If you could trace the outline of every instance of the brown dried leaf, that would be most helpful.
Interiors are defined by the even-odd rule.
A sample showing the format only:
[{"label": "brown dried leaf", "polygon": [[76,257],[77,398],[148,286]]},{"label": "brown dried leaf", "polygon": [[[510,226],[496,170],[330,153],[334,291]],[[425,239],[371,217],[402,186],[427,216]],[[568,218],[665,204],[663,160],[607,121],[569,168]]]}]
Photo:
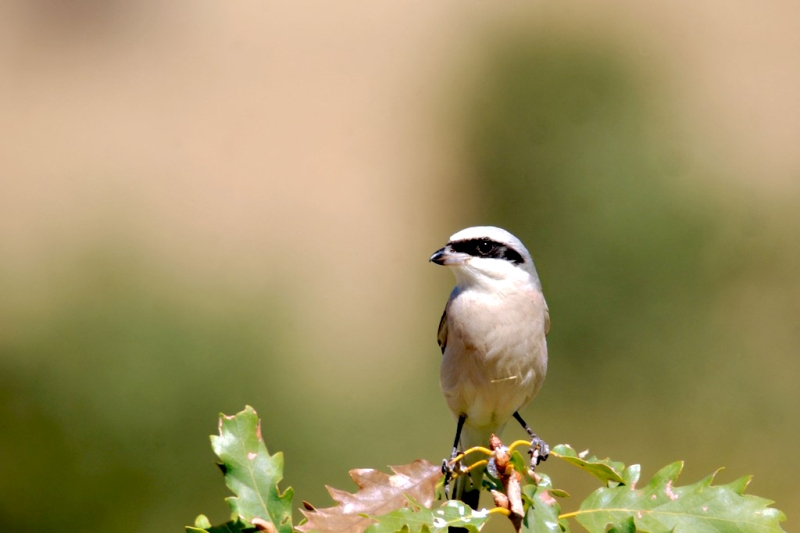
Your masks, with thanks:
[{"label": "brown dried leaf", "polygon": [[303,533],[314,531],[322,533],[335,533],[346,532],[361,533],[375,521],[362,515],[379,516],[407,506],[408,502],[406,496],[430,508],[435,498],[435,488],[442,475],[441,467],[424,460],[418,460],[409,464],[390,467],[395,475],[390,475],[374,469],[356,469],[350,471],[350,475],[360,489],[354,494],[328,487],[329,494],[339,505],[314,511],[300,510],[308,521],[295,529]]},{"label": "brown dried leaf", "polygon": [[511,512],[508,516],[517,531],[521,531],[523,520],[525,513],[521,495],[521,485],[522,477],[520,473],[516,471],[511,460],[511,454],[509,450],[494,433],[490,440],[490,448],[493,452],[494,466],[504,489],[504,493],[495,490],[491,491],[497,506],[506,509]]}]

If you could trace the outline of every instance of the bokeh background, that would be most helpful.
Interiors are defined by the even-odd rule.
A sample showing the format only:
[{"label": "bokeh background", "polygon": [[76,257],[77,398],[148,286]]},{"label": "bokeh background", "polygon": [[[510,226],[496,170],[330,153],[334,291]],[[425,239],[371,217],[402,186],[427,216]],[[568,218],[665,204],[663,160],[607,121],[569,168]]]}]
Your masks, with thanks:
[{"label": "bokeh background", "polygon": [[[219,412],[235,413],[248,403],[258,409],[269,450],[286,452],[285,486],[319,507],[330,504],[324,484],[352,490],[348,469],[399,464],[421,457],[437,462],[448,453],[454,424],[439,394],[436,328],[453,277],[426,259],[460,227],[479,224],[500,224],[523,238],[535,256],[553,317],[549,381],[525,415],[551,444],[562,442],[628,463],[641,462],[645,477],[678,458],[687,460],[682,480],[689,483],[724,465],[721,482],[754,473],[750,492],[776,500],[792,522],[800,508],[800,486],[794,453],[800,437],[800,61],[800,5],[790,0],[738,3],[714,0],[649,3],[626,0],[607,2],[361,2],[6,0],[0,11],[0,530],[179,532],[201,512],[217,523],[227,519],[226,491],[209,445]],[[595,484],[579,472],[550,460],[544,470],[576,497],[563,505],[569,511]]]}]

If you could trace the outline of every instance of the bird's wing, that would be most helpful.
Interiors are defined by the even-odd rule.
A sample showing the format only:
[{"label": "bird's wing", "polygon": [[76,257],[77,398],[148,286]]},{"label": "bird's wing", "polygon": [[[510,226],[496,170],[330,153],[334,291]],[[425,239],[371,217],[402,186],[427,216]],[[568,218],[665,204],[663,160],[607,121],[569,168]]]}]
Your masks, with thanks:
[{"label": "bird's wing", "polygon": [[447,309],[449,306],[449,300],[440,320],[438,331],[437,340],[443,355],[445,350],[447,342],[448,331],[447,322]]},{"label": "bird's wing", "polygon": [[551,321],[549,311],[549,309],[545,308],[545,333],[546,337],[549,334],[551,325]]}]

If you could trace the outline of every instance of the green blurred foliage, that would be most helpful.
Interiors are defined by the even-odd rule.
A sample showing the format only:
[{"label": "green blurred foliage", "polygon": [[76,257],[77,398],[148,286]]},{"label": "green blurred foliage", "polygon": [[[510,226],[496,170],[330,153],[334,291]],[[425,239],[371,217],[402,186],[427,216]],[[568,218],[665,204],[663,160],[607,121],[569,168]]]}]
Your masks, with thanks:
[{"label": "green blurred foliage", "polygon": [[[279,303],[263,295],[260,300],[215,293],[208,287],[197,287],[134,261],[137,253],[105,250],[63,263],[42,278],[17,288],[4,283],[4,330],[0,340],[0,419],[5,430],[0,435],[2,474],[0,485],[0,522],[4,531],[40,531],[43,521],[55,520],[71,531],[131,531],[163,529],[164,516],[179,530],[191,509],[217,509],[224,516],[219,472],[214,468],[208,437],[215,432],[216,412],[238,410],[247,400],[261,397],[264,390],[272,391],[264,410],[268,420],[272,409],[291,417],[296,411],[283,393],[288,393],[278,358],[274,357],[280,325]],[[253,369],[254,380],[229,367],[236,363]],[[43,304],[31,309],[30,300],[43,292]]]}]

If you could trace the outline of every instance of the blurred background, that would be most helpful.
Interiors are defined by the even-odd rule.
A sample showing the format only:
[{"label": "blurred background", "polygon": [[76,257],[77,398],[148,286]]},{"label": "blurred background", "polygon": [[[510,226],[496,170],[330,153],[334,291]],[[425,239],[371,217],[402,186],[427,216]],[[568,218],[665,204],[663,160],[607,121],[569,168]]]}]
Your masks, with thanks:
[{"label": "blurred background", "polygon": [[[437,463],[448,453],[455,425],[439,393],[436,328],[454,278],[426,260],[452,233],[468,225],[499,224],[521,237],[536,259],[552,315],[550,374],[541,395],[523,414],[546,440],[643,466],[643,478],[675,459],[687,460],[682,482],[691,483],[723,465],[722,483],[753,473],[751,492],[774,500],[792,518],[800,508],[799,472],[792,457],[800,437],[800,61],[800,4],[787,0],[756,3],[701,2],[352,2],[190,1],[6,0],[0,9],[0,529],[25,533],[55,524],[65,531],[178,532],[202,512],[218,523],[227,519],[226,491],[208,442],[220,412],[234,414],[250,403],[259,412],[268,449],[285,452],[285,486],[317,506],[330,505],[324,484],[354,491],[347,470],[427,459]],[[562,505],[569,511],[597,484],[577,470],[550,460],[542,470],[575,496]],[[521,429],[508,427],[508,440],[523,436]]]}]

